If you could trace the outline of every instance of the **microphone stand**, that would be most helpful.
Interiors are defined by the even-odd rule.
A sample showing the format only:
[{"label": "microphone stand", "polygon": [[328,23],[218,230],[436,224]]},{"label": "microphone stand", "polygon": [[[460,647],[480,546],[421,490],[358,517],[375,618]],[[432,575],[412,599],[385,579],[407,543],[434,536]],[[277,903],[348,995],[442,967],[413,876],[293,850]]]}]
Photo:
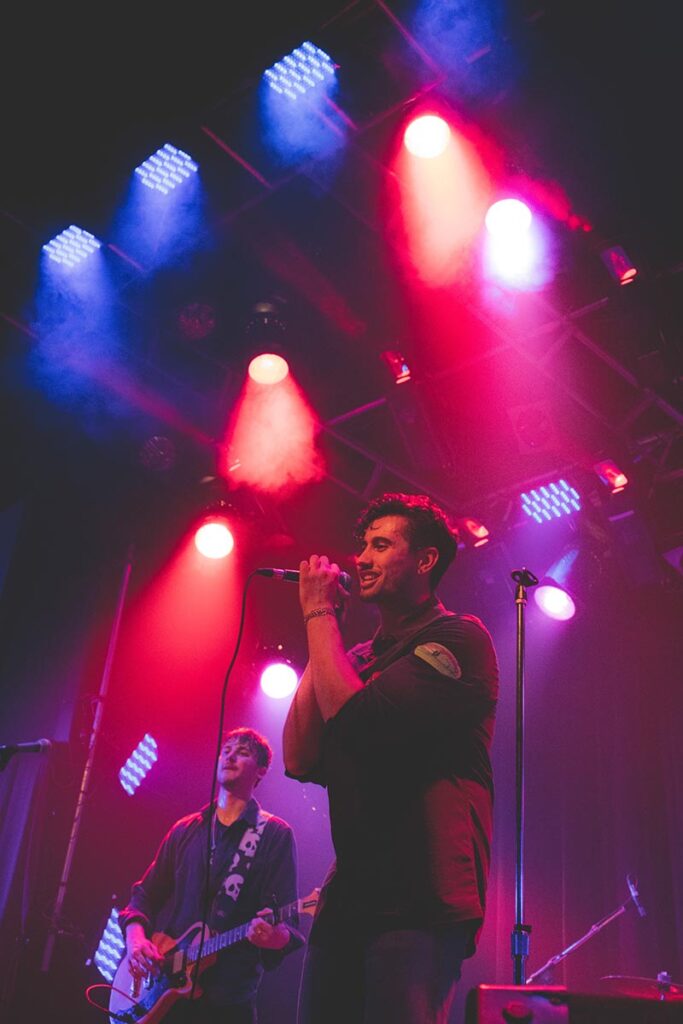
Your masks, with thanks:
[{"label": "microphone stand", "polygon": [[515,924],[511,938],[513,965],[513,980],[516,985],[524,984],[526,959],[529,953],[531,927],[523,922],[524,914],[524,668],[525,646],[525,609],[527,602],[526,589],[538,584],[538,578],[524,567],[513,572],[510,576],[516,584],[515,603],[517,608],[516,683],[516,772],[515,776],[516,808],[516,846],[515,913]]}]

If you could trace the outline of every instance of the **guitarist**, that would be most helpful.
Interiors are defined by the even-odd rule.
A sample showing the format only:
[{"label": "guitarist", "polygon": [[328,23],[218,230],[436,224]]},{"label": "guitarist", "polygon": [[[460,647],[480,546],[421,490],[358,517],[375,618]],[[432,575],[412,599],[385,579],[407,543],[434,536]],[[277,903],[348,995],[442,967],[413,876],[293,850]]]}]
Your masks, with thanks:
[{"label": "guitarist", "polygon": [[207,1024],[256,1024],[256,997],[263,971],[277,967],[284,956],[303,945],[303,937],[290,923],[271,924],[266,915],[275,900],[280,907],[297,899],[296,847],[292,829],[285,821],[262,810],[252,794],[270,767],[272,751],[267,740],[253,729],[242,727],[229,731],[224,738],[217,771],[218,790],[216,804],[177,820],[163,839],[155,857],[140,880],[133,884],[129,904],[120,912],[119,923],[125,935],[129,971],[135,980],[157,973],[163,956],[151,936],[157,931],[176,938],[203,917],[207,853],[210,848],[209,884],[210,900],[208,926],[219,933],[250,920],[246,940],[218,954],[218,961],[203,972],[196,988],[200,999],[176,999],[164,1017],[164,1024],[188,1022]]}]

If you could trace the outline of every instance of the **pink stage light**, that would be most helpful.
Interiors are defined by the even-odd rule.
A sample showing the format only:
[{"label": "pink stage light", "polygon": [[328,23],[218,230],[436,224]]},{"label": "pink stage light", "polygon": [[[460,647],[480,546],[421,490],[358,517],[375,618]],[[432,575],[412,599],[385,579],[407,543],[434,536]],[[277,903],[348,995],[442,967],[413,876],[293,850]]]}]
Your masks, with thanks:
[{"label": "pink stage light", "polygon": [[261,492],[283,495],[302,485],[323,478],[323,461],[317,445],[318,421],[304,394],[290,373],[274,387],[257,384],[248,374],[241,395],[233,407],[224,437],[224,450],[220,470],[224,477],[229,472],[232,480]]},{"label": "pink stage light", "polygon": [[534,591],[534,599],[543,613],[554,620],[567,621],[574,617],[577,610],[576,595],[576,580],[582,560],[585,563],[585,552],[583,556],[579,548],[568,545],[555,562],[547,571]]},{"label": "pink stage light", "polygon": [[[443,287],[454,283],[469,262],[471,245],[479,233],[491,198],[491,178],[484,161],[481,140],[473,137],[466,127],[458,128],[431,114],[414,120],[403,133],[392,166],[392,179],[398,187],[398,194],[391,188],[391,200],[400,203],[400,217],[388,227],[389,234],[394,236],[399,258],[406,261],[406,270],[411,277],[415,271],[420,281],[430,287]],[[436,127],[435,122],[442,125],[440,141],[431,141],[430,126]]]},{"label": "pink stage light", "polygon": [[574,617],[576,610],[575,602],[565,590],[550,584],[545,584],[537,587],[534,591],[534,599],[541,610],[546,616],[559,621],[567,621]]},{"label": "pink stage light", "polygon": [[432,159],[444,153],[449,143],[451,135],[450,127],[444,119],[436,115],[421,115],[409,123],[404,134],[404,145],[412,155],[422,159]]},{"label": "pink stage light", "polygon": [[253,358],[249,364],[248,373],[252,380],[263,385],[272,385],[280,382],[286,378],[289,372],[288,362],[282,357],[273,353],[263,353]]},{"label": "pink stage light", "polygon": [[594,469],[602,481],[609,487],[612,495],[623,491],[629,482],[628,478],[618,467],[612,460],[605,460],[595,464]]},{"label": "pink stage light", "polygon": [[483,523],[471,518],[465,518],[460,524],[464,531],[466,531],[469,541],[473,547],[481,547],[490,541],[490,531]]},{"label": "pink stage light", "polygon": [[484,275],[487,279],[516,290],[527,291],[538,287],[548,280],[551,270],[547,256],[542,227],[534,218],[530,209],[524,202],[513,198],[507,198],[496,202],[489,207],[484,220],[487,231],[484,242],[483,254],[484,262]]},{"label": "pink stage light", "polygon": [[600,255],[603,262],[614,279],[622,286],[632,282],[638,274],[637,268],[622,246],[613,246],[602,251]]},{"label": "pink stage light", "polygon": [[396,384],[406,383],[411,380],[411,370],[406,360],[398,351],[386,350],[381,353],[381,357],[387,366]]},{"label": "pink stage light", "polygon": [[196,548],[204,557],[212,559],[221,559],[230,554],[234,547],[234,538],[225,521],[215,518],[204,522],[196,531],[194,540]]},{"label": "pink stage light", "polygon": [[490,206],[485,218],[485,224],[488,231],[494,238],[511,243],[528,233],[532,220],[532,213],[528,206],[521,201],[513,198],[508,198],[495,202]]},{"label": "pink stage light", "polygon": [[260,685],[263,692],[272,699],[282,699],[294,692],[298,683],[297,673],[291,665],[285,662],[273,662],[266,667],[261,674]]}]

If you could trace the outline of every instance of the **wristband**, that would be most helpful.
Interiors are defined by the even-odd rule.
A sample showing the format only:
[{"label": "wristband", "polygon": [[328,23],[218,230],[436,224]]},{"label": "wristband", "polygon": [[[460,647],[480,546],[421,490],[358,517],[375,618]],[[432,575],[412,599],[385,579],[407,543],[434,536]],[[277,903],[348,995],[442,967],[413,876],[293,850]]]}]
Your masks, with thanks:
[{"label": "wristband", "polygon": [[334,616],[336,619],[336,610],[333,608],[328,606],[315,609],[304,615],[303,620],[304,624],[306,624],[312,619],[316,617],[328,615]]}]

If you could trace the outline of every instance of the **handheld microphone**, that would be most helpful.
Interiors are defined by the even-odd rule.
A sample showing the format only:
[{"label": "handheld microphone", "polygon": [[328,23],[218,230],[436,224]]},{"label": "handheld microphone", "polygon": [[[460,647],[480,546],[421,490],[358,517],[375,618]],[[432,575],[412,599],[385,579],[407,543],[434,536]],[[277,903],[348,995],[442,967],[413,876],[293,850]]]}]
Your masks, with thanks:
[{"label": "handheld microphone", "polygon": [[648,916],[644,907],[640,901],[636,880],[632,875],[627,875],[627,883],[631,897],[639,915],[642,917]]},{"label": "handheld microphone", "polygon": [[[275,568],[260,568],[255,571],[259,575],[271,577],[287,582],[298,582],[300,575],[299,570]],[[339,582],[346,591],[350,593],[351,585],[351,577],[348,573],[341,571],[339,577]]]},{"label": "handheld microphone", "polygon": [[0,754],[11,755],[17,753],[37,753],[41,754],[47,752],[52,746],[51,741],[47,739],[42,739],[32,742],[27,742],[15,744],[0,745]]}]

